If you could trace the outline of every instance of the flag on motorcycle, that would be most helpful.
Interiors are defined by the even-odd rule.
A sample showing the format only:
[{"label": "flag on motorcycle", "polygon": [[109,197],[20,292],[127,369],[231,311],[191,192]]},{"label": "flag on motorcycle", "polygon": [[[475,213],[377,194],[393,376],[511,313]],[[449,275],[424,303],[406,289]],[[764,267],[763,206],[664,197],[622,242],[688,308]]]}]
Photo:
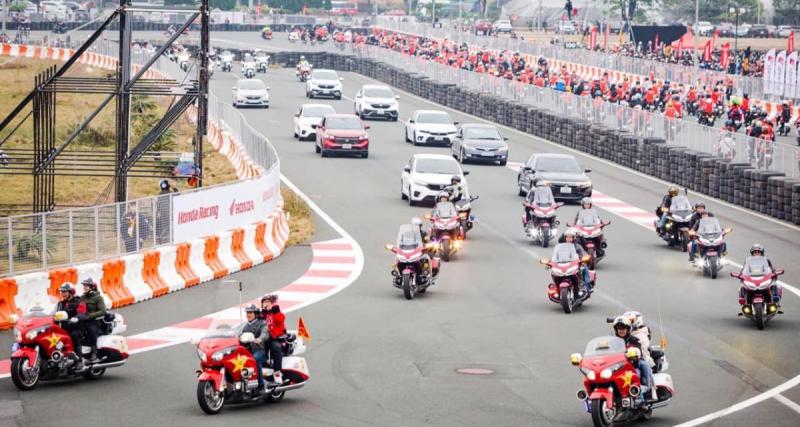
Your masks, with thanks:
[{"label": "flag on motorcycle", "polygon": [[790,31],[789,36],[787,40],[787,52],[793,52],[794,50],[794,31]]},{"label": "flag on motorcycle", "polygon": [[707,41],[704,47],[703,52],[703,61],[706,62],[710,62],[711,60],[711,54],[712,50],[711,45],[711,41]]},{"label": "flag on motorcycle", "polygon": [[716,49],[716,44],[720,34],[720,30],[718,29],[716,29],[713,34],[711,46],[711,49],[712,51]]},{"label": "flag on motorcycle", "polygon": [[775,87],[774,94],[779,95],[783,95],[785,87],[785,80],[786,58],[786,51],[781,51],[776,57],[776,61],[774,71],[773,80],[775,83]]},{"label": "flag on motorcycle", "polygon": [[720,64],[723,70],[727,70],[729,65],[730,59],[730,44],[729,42],[722,45],[720,56]]},{"label": "flag on motorcycle", "polygon": [[308,332],[306,326],[302,317],[299,317],[298,322],[297,335],[307,341],[311,341],[312,338]]},{"label": "flag on motorcycle", "polygon": [[793,51],[787,56],[786,69],[786,98],[797,98],[797,80],[798,52]]}]

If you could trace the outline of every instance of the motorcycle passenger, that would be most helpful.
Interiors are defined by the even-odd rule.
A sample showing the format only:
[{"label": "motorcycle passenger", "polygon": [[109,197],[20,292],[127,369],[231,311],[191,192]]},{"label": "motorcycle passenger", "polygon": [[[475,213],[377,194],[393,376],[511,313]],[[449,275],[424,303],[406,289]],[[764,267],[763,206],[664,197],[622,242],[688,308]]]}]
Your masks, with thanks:
[{"label": "motorcycle passenger", "polygon": [[425,229],[424,231],[422,220],[418,217],[411,218],[411,224],[416,227],[418,227],[422,240],[423,248],[423,253],[427,260],[423,263],[431,266],[431,270],[430,270],[432,278],[438,277],[439,268],[439,264],[435,249],[428,249],[427,245],[430,240],[430,235]]},{"label": "motorcycle passenger", "polygon": [[56,307],[56,311],[66,311],[69,320],[61,322],[61,327],[65,329],[70,335],[73,345],[74,353],[77,357],[78,363],[77,368],[80,369],[82,365],[82,332],[79,323],[78,316],[86,313],[86,306],[81,303],[81,299],[76,294],[76,290],[73,284],[69,282],[66,282],[60,286],[59,291],[61,298]]},{"label": "motorcycle passenger", "polygon": [[[745,259],[740,274],[744,274],[752,276],[764,275],[774,270],[772,263],[766,256],[764,247],[760,244],[756,243],[751,246],[750,251],[750,256]],[[773,297],[773,303],[780,307],[780,303],[782,296],[782,287],[777,284],[777,279],[770,284],[770,291]],[[743,285],[739,291],[739,297],[742,304],[745,297],[745,289]]]},{"label": "motorcycle passenger", "polygon": [[[624,316],[620,316],[615,319],[613,327],[615,332],[615,336],[624,340],[627,348],[637,348],[643,355],[644,353],[641,342],[637,337],[632,334],[632,326],[630,320]],[[644,359],[640,357],[637,363],[635,363],[640,374],[643,396],[648,396],[644,387],[651,391],[652,400],[657,400],[655,389],[653,386],[653,376],[651,367]]]},{"label": "motorcycle passenger", "polygon": [[82,282],[84,292],[81,298],[81,303],[85,305],[86,313],[78,316],[79,322],[85,334],[86,339],[86,343],[91,349],[89,361],[93,363],[97,363],[97,340],[100,331],[98,321],[103,318],[107,310],[103,296],[98,292],[97,285],[90,277]]},{"label": "motorcycle passenger", "polygon": [[[581,201],[581,209],[576,214],[574,222],[577,224],[589,225],[600,224],[601,220],[597,212],[593,207],[593,203],[591,197],[584,197]],[[597,255],[601,257],[604,255],[604,250],[603,246],[606,244],[605,237],[603,236],[597,248]]]},{"label": "motorcycle passenger", "polygon": [[[526,197],[526,201],[528,204],[540,206],[551,206],[555,201],[551,188],[540,180],[534,188],[529,191]],[[530,220],[532,208],[525,206],[526,220]]]},{"label": "motorcycle passenger", "polygon": [[256,361],[257,368],[256,370],[259,389],[264,389],[264,382],[262,368],[266,360],[266,352],[264,348],[264,342],[266,338],[266,322],[259,317],[260,311],[255,305],[251,304],[245,308],[247,322],[242,329],[242,333],[251,332],[255,338],[253,342],[247,345],[248,349],[251,353]]},{"label": "motorcycle passenger", "polygon": [[[689,222],[689,226],[690,230],[696,233],[701,219],[715,216],[710,212],[706,211],[706,205],[702,202],[696,202],[694,207],[694,211]],[[697,244],[693,238],[689,243],[689,262],[692,262],[694,259],[696,254]]]},{"label": "motorcycle passenger", "polygon": [[461,183],[461,177],[457,175],[453,175],[451,179],[451,185],[446,188],[445,190],[450,193],[450,201],[454,203],[454,204],[462,200],[465,192],[463,185]]},{"label": "motorcycle passenger", "polygon": [[655,365],[649,350],[651,345],[651,334],[648,326],[644,323],[642,314],[637,311],[630,311],[623,313],[623,316],[628,318],[632,327],[631,334],[639,340],[643,350],[644,349],[648,350],[643,352],[643,357],[651,367]]},{"label": "motorcycle passenger", "polygon": [[270,360],[272,360],[273,376],[274,382],[281,385],[283,382],[281,369],[282,365],[283,352],[282,347],[282,337],[286,335],[285,316],[281,311],[277,303],[278,297],[275,293],[262,297],[262,314],[265,318],[267,331],[268,333],[264,342],[264,347],[269,353]]},{"label": "motorcycle passenger", "polygon": [[[583,258],[585,253],[582,246],[576,242],[577,231],[571,227],[565,231],[563,235],[563,239],[564,243],[573,244],[576,252],[579,258]],[[587,293],[592,293],[591,280],[589,270],[586,265],[582,263],[580,268],[582,275],[582,277]]]},{"label": "motorcycle passenger", "polygon": [[678,195],[678,189],[675,185],[668,187],[668,194],[662,198],[662,202],[656,212],[659,217],[657,225],[657,230],[659,234],[663,234],[663,229],[667,219],[668,212],[672,202],[672,198]]}]

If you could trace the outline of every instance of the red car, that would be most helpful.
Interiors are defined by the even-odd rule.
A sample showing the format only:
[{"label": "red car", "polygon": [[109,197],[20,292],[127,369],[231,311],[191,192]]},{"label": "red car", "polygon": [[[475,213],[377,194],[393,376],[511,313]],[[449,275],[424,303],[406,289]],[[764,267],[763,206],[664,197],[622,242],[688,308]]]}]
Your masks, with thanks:
[{"label": "red car", "polygon": [[477,20],[474,25],[474,30],[476,35],[488,35],[492,33],[493,27],[491,22],[487,20]]},{"label": "red car", "polygon": [[316,153],[320,153],[322,157],[326,157],[331,154],[354,154],[359,155],[364,158],[368,158],[369,138],[366,131],[370,127],[364,125],[358,117],[352,114],[329,114],[324,116],[319,125],[311,125],[316,131],[317,137],[315,147]]}]

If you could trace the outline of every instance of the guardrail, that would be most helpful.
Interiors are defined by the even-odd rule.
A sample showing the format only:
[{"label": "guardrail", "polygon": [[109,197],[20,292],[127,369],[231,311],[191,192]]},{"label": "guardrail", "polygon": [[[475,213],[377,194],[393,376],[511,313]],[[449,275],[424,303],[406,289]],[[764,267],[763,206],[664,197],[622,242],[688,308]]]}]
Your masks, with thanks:
[{"label": "guardrail", "polygon": [[[173,243],[173,199],[178,196],[238,184],[234,182],[118,203],[44,213],[0,218],[0,277],[59,266],[98,261]],[[267,138],[250,126],[239,111],[219,99],[213,94],[209,94],[209,138],[215,146],[237,160],[237,174],[240,179],[253,176],[257,173],[266,174],[279,167],[277,153]],[[92,53],[115,55],[116,44],[102,39]],[[177,67],[162,58],[154,64],[155,69],[170,73],[178,72]],[[247,167],[242,164],[253,161],[259,168]],[[116,66],[106,58],[101,64]],[[136,63],[143,63],[143,54]],[[244,147],[238,147],[235,142],[239,143]]]}]

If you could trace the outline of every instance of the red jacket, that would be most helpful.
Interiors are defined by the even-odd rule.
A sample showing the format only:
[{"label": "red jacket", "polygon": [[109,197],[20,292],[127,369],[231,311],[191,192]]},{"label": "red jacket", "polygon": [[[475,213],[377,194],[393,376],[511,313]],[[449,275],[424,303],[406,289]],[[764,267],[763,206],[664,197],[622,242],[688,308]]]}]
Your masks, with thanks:
[{"label": "red jacket", "polygon": [[264,313],[264,317],[267,324],[267,329],[271,338],[276,338],[286,333],[285,320],[285,316],[277,305],[274,305],[271,311]]}]

